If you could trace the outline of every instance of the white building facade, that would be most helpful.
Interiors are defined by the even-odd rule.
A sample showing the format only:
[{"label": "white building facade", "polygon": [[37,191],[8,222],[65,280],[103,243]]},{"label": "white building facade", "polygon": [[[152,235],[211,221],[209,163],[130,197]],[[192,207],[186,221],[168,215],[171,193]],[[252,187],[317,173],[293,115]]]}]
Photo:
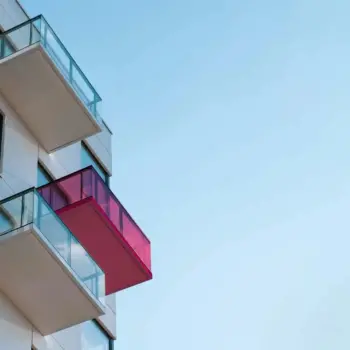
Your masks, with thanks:
[{"label": "white building facade", "polygon": [[83,72],[43,16],[30,19],[16,0],[0,0],[0,201],[0,350],[112,350],[116,334],[116,292],[151,279],[150,242],[109,188],[109,178],[112,174],[111,132],[99,113],[100,97]]}]

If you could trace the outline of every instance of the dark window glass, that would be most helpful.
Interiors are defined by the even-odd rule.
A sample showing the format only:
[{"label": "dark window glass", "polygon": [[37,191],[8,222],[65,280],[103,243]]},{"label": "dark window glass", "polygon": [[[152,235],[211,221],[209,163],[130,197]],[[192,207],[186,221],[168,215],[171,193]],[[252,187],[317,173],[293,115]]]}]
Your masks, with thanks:
[{"label": "dark window glass", "polygon": [[39,187],[47,184],[48,183],[52,182],[53,180],[52,178],[44,168],[39,164],[38,163],[37,176],[37,187]]},{"label": "dark window glass", "polygon": [[109,177],[107,173],[103,168],[98,161],[84,143],[82,143],[81,152],[81,162],[82,168],[92,165],[107,185],[108,185],[109,181]]},{"label": "dark window glass", "polygon": [[96,321],[88,321],[83,323],[82,340],[82,350],[113,350],[113,346],[112,341],[106,332],[100,327]]}]

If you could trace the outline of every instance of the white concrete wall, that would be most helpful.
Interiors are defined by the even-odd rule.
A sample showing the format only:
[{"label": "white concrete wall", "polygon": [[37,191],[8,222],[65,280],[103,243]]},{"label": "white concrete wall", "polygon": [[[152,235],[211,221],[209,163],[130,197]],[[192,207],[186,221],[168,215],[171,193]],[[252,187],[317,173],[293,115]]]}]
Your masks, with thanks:
[{"label": "white concrete wall", "polygon": [[102,164],[109,175],[112,175],[112,152],[111,141],[112,135],[108,128],[104,125],[102,125],[102,132],[96,135],[90,137],[86,139],[86,141],[93,152],[95,156]]},{"label": "white concrete wall", "polygon": [[[103,123],[102,128],[102,132],[86,139],[87,142],[96,158],[99,160],[109,175],[112,175],[111,132]],[[25,13],[16,0],[0,0],[0,29],[7,30],[15,26],[28,20],[27,14]],[[65,163],[63,164],[56,164],[53,160],[48,162],[58,169],[61,166],[66,166],[66,170],[69,172],[74,171],[79,169],[80,161],[77,157],[79,148],[77,144],[57,152],[56,157],[52,157],[59,159],[59,163]],[[20,48],[26,47],[29,43],[30,31],[30,26],[26,25],[20,30],[16,31],[10,35],[8,39],[12,40],[13,44]],[[47,160],[45,152],[41,152],[40,155]],[[68,155],[69,160],[65,160]],[[74,156],[77,160],[72,160]]]},{"label": "white concrete wall", "polygon": [[19,24],[28,20],[28,19],[27,15],[15,0],[0,0],[0,28],[3,30],[7,30]]},{"label": "white concrete wall", "polygon": [[[5,121],[3,145],[3,156],[0,162],[0,200],[37,184],[37,165],[39,160],[55,179],[81,169],[81,144],[77,143],[48,155],[41,147],[12,108],[11,108],[0,93],[0,109],[5,115]],[[32,343],[37,350],[77,350],[81,349],[82,326],[78,325],[45,337],[36,331],[4,295],[0,293],[0,349],[13,350],[30,350]],[[103,132],[86,140],[97,159],[101,161],[106,170],[111,174],[112,168],[111,145],[111,134],[105,127]],[[15,0],[0,0],[0,28],[5,30],[27,20],[27,16]],[[115,295],[106,297],[106,314],[98,320],[109,334],[115,337],[116,333],[116,304]]]},{"label": "white concrete wall", "polygon": [[19,118],[17,118],[15,113],[6,102],[4,98],[0,94],[0,109],[5,116],[5,123],[3,133],[3,150],[1,173],[1,180],[7,185],[11,192],[19,192],[36,185],[37,173],[38,150],[39,152],[38,144],[30,133],[23,124]]},{"label": "white concrete wall", "polygon": [[[15,26],[28,20],[26,13],[22,9],[15,0],[0,0],[0,28],[4,31],[9,29]],[[30,26],[28,25],[12,33],[8,38],[14,44],[20,49],[28,46],[30,38]]]},{"label": "white concrete wall", "polygon": [[4,294],[0,293],[0,348],[8,350],[30,350],[32,343],[32,327],[29,323],[21,314],[11,302]]},{"label": "white concrete wall", "polygon": [[56,340],[53,336],[48,336],[44,337],[38,332],[34,329],[32,331],[32,344],[36,350],[65,350],[62,347]]},{"label": "white concrete wall", "polygon": [[[3,143],[4,147],[1,165],[0,178],[0,199],[2,199],[36,185],[37,177],[37,165],[39,160],[55,178],[63,176],[80,169],[81,168],[80,157],[81,144],[77,143],[54,153],[49,155],[41,149],[35,139],[26,128],[21,120],[6,102],[4,98],[0,95],[0,110],[5,114],[5,122],[3,138]],[[8,338],[16,337],[17,341],[22,341],[26,344],[25,340],[29,334],[29,338],[38,350],[50,350],[54,349],[77,350],[81,347],[82,334],[80,325],[58,332],[50,336],[42,337],[37,331],[33,330],[31,325],[27,322],[22,321],[21,336],[17,338],[18,328],[14,331],[8,330]],[[106,298],[106,314],[99,319],[102,326],[112,337],[116,337],[116,306],[115,295],[111,295]],[[6,321],[7,315],[3,314],[0,306],[0,320],[2,316]],[[0,324],[0,342],[2,345],[2,328]],[[21,349],[20,345],[16,344],[15,349]],[[15,315],[21,318],[18,310]],[[10,346],[5,349],[12,349]]]},{"label": "white concrete wall", "polygon": [[[63,349],[68,350],[73,350],[73,349],[77,350],[81,349],[81,345],[83,334],[83,324],[79,324],[79,325],[63,330],[52,335],[54,339]],[[110,336],[116,338],[116,315],[107,305],[106,310],[106,314],[98,320],[100,324]],[[114,296],[108,297],[115,300]],[[40,348],[37,350],[41,350]]]},{"label": "white concrete wall", "polygon": [[113,294],[106,297],[106,311],[105,315],[101,316],[98,320],[101,325],[105,330],[112,338],[116,338],[116,294]]}]

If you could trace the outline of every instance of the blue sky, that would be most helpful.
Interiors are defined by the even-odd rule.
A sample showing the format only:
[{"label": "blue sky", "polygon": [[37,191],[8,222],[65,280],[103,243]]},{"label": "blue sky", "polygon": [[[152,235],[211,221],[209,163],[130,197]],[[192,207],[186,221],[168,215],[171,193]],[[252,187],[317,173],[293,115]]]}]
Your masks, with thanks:
[{"label": "blue sky", "polygon": [[117,309],[118,338],[116,350],[177,350],[181,349],[222,350],[319,350],[348,349],[350,345],[350,259],[349,255],[350,151],[350,42],[349,1],[289,1],[179,0],[173,1],[147,0],[100,0],[96,2],[80,0],[21,0],[31,16],[43,13],[103,98],[103,117],[114,131],[112,188],[152,240],[154,281],[119,293]]}]

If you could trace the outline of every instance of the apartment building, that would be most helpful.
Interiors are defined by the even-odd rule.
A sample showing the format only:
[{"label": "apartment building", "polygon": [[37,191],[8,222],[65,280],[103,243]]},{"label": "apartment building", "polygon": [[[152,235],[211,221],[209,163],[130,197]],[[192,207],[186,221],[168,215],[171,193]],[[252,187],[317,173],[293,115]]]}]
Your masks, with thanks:
[{"label": "apartment building", "polygon": [[89,73],[83,71],[42,15],[30,19],[17,0],[0,0],[0,253],[0,350],[111,350],[116,336],[116,292],[152,279],[150,242],[108,185],[112,172],[111,131],[100,114],[101,98],[87,77]]}]

